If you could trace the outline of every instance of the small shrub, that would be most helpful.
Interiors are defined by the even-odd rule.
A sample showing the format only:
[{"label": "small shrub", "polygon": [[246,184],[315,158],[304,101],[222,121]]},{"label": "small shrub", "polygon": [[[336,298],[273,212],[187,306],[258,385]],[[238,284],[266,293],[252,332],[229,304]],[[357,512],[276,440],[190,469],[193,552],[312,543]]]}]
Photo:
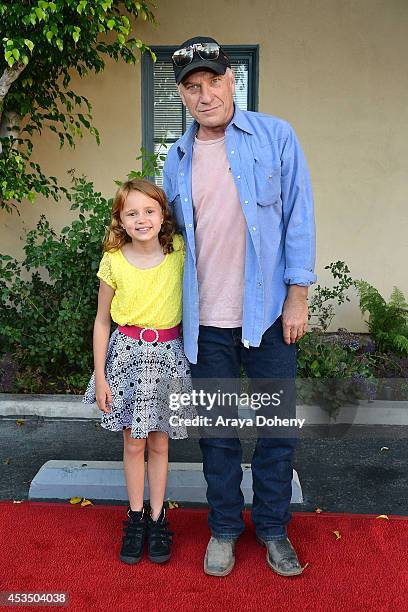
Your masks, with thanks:
[{"label": "small shrub", "polygon": [[[0,255],[0,355],[11,354],[5,372],[0,369],[0,383],[18,392],[83,393],[93,368],[92,334],[97,305],[98,281],[96,276],[102,253],[102,244],[106,229],[111,219],[112,198],[108,200],[95,190],[92,182],[72,176],[73,185],[66,193],[72,209],[78,212],[77,218],[57,234],[43,214],[35,228],[27,233],[24,249],[25,257],[21,263],[7,255]],[[128,173],[128,179],[154,177],[165,158],[160,148],[158,153],[150,153],[142,148],[141,153],[136,159],[142,169]],[[11,363],[14,369],[11,377]]]},{"label": "small shrub", "polygon": [[321,406],[330,413],[335,413],[341,405],[353,403],[362,398],[372,399],[375,397],[376,383],[372,370],[372,361],[369,355],[361,351],[360,341],[357,336],[342,329],[336,334],[324,334],[318,330],[314,330],[306,334],[298,343],[298,398],[305,403],[315,403]]},{"label": "small shrub", "polygon": [[377,289],[365,281],[360,280],[354,282],[360,297],[360,308],[363,314],[367,312],[370,314],[367,322],[370,334],[376,344],[377,349],[381,352],[388,353],[395,353],[401,356],[408,356],[408,304],[402,292],[395,286],[393,290],[388,303],[380,294]]},{"label": "small shrub", "polygon": [[[56,390],[68,386],[77,390],[82,384],[84,374],[92,372],[92,329],[96,311],[98,284],[96,274],[101,256],[101,245],[106,227],[110,220],[111,203],[94,190],[93,184],[83,178],[75,179],[69,194],[72,203],[70,209],[79,211],[78,217],[58,235],[42,215],[36,228],[28,232],[24,249],[26,259],[20,264],[10,256],[0,255],[0,326],[3,351],[12,353],[18,361],[19,373],[16,380],[17,389],[26,392],[34,392],[57,382]],[[22,274],[24,269],[29,275]]]},{"label": "small shrub", "polygon": [[329,263],[324,269],[329,270],[337,283],[331,288],[317,284],[313,292],[309,305],[309,322],[314,327],[318,327],[321,331],[326,331],[330,325],[335,315],[335,310],[333,301],[340,305],[346,301],[351,301],[347,294],[347,290],[352,286],[354,281],[350,275],[350,271],[345,262],[341,261]]}]

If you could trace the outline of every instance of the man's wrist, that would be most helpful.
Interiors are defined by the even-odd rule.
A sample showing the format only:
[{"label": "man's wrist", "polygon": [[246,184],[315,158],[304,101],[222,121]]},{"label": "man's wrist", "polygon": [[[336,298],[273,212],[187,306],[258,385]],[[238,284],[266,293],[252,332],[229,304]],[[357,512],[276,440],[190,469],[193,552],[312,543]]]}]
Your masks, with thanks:
[{"label": "man's wrist", "polygon": [[297,285],[293,284],[288,286],[288,290],[287,299],[290,299],[292,301],[296,301],[304,303],[307,303],[308,297],[308,287],[306,286]]}]

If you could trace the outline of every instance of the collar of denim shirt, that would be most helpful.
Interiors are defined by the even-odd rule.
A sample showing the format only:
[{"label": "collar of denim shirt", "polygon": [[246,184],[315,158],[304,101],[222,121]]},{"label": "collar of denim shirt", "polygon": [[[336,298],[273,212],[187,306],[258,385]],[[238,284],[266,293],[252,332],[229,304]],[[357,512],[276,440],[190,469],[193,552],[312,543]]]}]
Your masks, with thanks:
[{"label": "collar of denim shirt", "polygon": [[[225,131],[233,124],[239,129],[246,132],[250,134],[254,133],[253,129],[248,120],[245,114],[239,107],[235,102],[234,105],[234,113],[232,118]],[[178,146],[179,149],[184,153],[191,148],[195,137],[199,127],[198,123],[195,119],[193,123],[185,133],[180,139]]]}]

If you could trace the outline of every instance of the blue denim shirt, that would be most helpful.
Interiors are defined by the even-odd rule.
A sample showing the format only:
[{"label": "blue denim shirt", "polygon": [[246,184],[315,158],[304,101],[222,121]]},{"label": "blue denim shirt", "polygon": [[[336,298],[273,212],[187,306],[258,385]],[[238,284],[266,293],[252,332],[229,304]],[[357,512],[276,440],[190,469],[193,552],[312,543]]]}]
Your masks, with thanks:
[{"label": "blue denim shirt", "polygon": [[[235,105],[234,115],[225,131],[226,151],[247,226],[243,307],[242,340],[245,347],[260,345],[263,334],[281,314],[289,284],[308,286],[317,281],[314,273],[315,253],[315,229],[312,191],[309,174],[303,153],[293,129],[286,121],[269,115],[241,110]],[[164,189],[171,208],[187,244],[183,284],[183,313],[182,318],[185,354],[191,363],[197,363],[199,323],[199,303],[195,249],[194,220],[192,198],[192,154],[194,138],[199,126],[195,121],[186,132],[169,150],[164,167]]]}]

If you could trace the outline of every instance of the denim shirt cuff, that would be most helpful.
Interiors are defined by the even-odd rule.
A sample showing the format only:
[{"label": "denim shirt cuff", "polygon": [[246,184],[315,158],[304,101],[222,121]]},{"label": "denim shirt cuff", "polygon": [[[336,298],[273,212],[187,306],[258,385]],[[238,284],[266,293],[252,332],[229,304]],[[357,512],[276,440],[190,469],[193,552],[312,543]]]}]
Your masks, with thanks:
[{"label": "denim shirt cuff", "polygon": [[286,268],[284,274],[284,282],[287,284],[294,284],[304,286],[309,286],[316,282],[317,276],[310,270],[299,268]]}]

